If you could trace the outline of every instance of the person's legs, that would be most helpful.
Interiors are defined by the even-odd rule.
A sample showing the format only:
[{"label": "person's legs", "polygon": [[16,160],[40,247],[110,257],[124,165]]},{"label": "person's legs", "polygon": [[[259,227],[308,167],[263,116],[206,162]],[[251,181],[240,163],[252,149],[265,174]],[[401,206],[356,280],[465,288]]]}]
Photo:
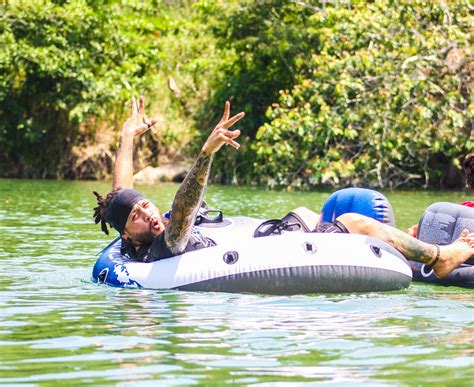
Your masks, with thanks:
[{"label": "person's legs", "polygon": [[437,276],[441,278],[447,276],[451,271],[474,255],[474,233],[469,233],[468,229],[462,232],[459,239],[449,245],[443,246],[437,246],[423,242],[395,228],[377,221],[371,218],[359,214],[351,213],[346,213],[337,218],[348,230],[351,233],[372,236],[381,239],[395,248],[399,251],[408,259],[426,264],[433,268]]}]

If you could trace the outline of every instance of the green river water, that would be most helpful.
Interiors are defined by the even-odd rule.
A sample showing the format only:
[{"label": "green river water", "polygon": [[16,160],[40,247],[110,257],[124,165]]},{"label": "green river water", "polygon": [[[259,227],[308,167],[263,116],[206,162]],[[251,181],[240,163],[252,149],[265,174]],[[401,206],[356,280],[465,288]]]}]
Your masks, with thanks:
[{"label": "green river water", "polygon": [[[177,385],[277,385],[386,386],[401,385],[472,386],[474,374],[473,305],[474,293],[467,289],[416,284],[401,292],[359,294],[282,296],[117,289],[93,284],[90,279],[96,255],[113,237],[106,237],[92,221],[93,189],[106,193],[111,183],[0,180],[0,385],[109,385],[132,386]],[[246,215],[266,218],[281,217],[293,208],[303,205],[318,211],[330,192],[276,192],[253,188],[210,186],[206,198],[211,207],[223,209],[225,215]],[[384,192],[393,205],[399,228],[405,228],[417,222],[424,209],[436,200],[457,202],[467,198],[464,192],[404,192]],[[169,209],[177,184],[138,187],[162,209]]]}]

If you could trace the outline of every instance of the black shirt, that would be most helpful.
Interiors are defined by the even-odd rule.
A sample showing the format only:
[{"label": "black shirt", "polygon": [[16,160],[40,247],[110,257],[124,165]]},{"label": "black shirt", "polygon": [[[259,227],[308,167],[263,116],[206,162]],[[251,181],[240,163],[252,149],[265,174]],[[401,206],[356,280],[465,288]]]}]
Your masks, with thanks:
[{"label": "black shirt", "polygon": [[[137,250],[128,242],[122,239],[121,254],[127,254],[132,260],[140,262],[151,262],[173,257],[173,256],[178,255],[172,253],[166,244],[163,232],[152,241],[151,245],[142,246]],[[193,231],[185,248],[182,253],[188,252],[208,247],[215,246],[216,244],[212,239],[205,237],[198,233]]]}]

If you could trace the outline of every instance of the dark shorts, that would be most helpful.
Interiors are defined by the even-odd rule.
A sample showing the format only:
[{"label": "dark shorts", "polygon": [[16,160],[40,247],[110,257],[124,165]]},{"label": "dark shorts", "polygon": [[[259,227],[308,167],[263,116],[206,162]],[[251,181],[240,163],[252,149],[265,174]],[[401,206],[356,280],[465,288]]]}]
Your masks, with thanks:
[{"label": "dark shorts", "polygon": [[345,226],[340,222],[337,220],[332,221],[334,222],[327,222],[319,224],[313,232],[318,233],[349,233],[349,232]]}]

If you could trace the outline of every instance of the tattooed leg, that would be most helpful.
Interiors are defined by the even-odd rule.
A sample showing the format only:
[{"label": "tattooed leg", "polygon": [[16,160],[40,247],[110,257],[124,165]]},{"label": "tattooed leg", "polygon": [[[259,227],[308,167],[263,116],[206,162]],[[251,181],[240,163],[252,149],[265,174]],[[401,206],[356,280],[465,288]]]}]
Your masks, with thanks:
[{"label": "tattooed leg", "polygon": [[175,254],[181,253],[185,248],[188,242],[194,222],[196,214],[202,201],[209,174],[210,168],[212,161],[212,154],[207,154],[201,152],[190,171],[188,173],[175,196],[172,206],[171,217],[165,232],[165,241],[170,250]]},{"label": "tattooed leg", "polygon": [[474,255],[474,233],[469,234],[467,230],[463,231],[459,239],[447,246],[439,246],[425,243],[395,228],[379,222],[371,218],[359,214],[349,213],[336,218],[352,233],[372,236],[381,239],[395,248],[403,254],[407,259],[423,263],[427,265],[432,266],[437,276],[441,278],[447,276],[451,271]]}]

